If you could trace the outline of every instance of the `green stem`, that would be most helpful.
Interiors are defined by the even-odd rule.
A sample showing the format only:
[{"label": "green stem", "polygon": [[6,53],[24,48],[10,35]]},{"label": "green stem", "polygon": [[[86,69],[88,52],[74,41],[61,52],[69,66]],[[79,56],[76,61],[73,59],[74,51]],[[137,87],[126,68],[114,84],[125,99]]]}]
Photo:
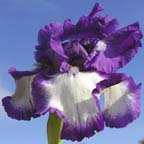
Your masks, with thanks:
[{"label": "green stem", "polygon": [[48,144],[62,144],[62,140],[60,138],[62,128],[63,124],[63,120],[58,117],[57,114],[51,114],[50,112],[48,121],[47,126],[47,132]]}]

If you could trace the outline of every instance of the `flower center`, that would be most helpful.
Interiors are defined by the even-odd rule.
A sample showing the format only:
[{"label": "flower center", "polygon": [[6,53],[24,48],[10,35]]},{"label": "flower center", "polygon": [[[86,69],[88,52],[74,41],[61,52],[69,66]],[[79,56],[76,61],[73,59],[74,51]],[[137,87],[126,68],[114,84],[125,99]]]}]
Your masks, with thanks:
[{"label": "flower center", "polygon": [[79,68],[76,66],[74,66],[70,68],[69,73],[73,75],[73,76],[77,76],[75,75],[79,73]]}]

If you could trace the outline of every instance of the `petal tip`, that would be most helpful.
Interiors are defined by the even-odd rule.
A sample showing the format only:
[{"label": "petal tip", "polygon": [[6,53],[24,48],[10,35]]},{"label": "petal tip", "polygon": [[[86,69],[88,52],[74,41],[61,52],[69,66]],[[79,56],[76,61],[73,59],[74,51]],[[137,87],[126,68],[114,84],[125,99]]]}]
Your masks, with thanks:
[{"label": "petal tip", "polygon": [[89,17],[94,17],[95,16],[97,12],[102,11],[104,9],[103,5],[99,4],[100,3],[95,3],[95,4],[92,10],[89,15]]}]

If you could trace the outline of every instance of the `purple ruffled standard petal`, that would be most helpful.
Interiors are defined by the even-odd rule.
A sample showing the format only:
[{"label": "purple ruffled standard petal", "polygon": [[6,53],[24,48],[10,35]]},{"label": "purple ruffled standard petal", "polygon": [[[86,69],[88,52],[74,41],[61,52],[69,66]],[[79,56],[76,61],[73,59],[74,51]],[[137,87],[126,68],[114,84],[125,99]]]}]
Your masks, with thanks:
[{"label": "purple ruffled standard petal", "polygon": [[[57,22],[58,23],[52,23],[49,25],[47,25],[39,31],[38,40],[38,44],[42,46],[45,46],[49,44],[51,38],[61,38],[63,34],[63,25],[62,24]],[[43,50],[45,48],[46,50],[47,47],[43,47]]]},{"label": "purple ruffled standard petal", "polygon": [[[112,73],[117,71],[117,69],[122,67],[128,63],[135,55],[137,52],[139,47],[141,47],[141,44],[140,39],[142,38],[142,34],[140,30],[139,25],[137,22],[126,27],[116,31],[111,34],[106,38],[105,39],[103,43],[105,43],[106,47],[104,51],[97,51],[97,52],[92,58],[90,54],[90,56],[88,60],[86,60],[85,67],[87,68],[96,69],[96,70],[108,73]],[[103,49],[103,45],[102,44],[101,49]]]},{"label": "purple ruffled standard petal", "polygon": [[95,134],[95,131],[99,131],[103,130],[104,127],[102,115],[99,108],[98,95],[92,95],[92,91],[95,87],[95,84],[104,79],[98,74],[94,72],[88,73],[79,72],[78,69],[74,68],[68,73],[55,75],[44,76],[46,75],[42,74],[35,77],[33,82],[32,85],[32,89],[33,101],[35,105],[35,116],[39,116],[44,114],[48,112],[55,113],[57,113],[59,117],[64,119],[64,124],[63,129],[61,135],[62,138],[65,139],[81,141],[84,137],[89,137]]},{"label": "purple ruffled standard petal", "polygon": [[37,62],[38,63],[39,63],[44,67],[46,66],[54,70],[59,72],[61,65],[61,63],[65,62],[69,64],[70,65],[79,67],[79,69],[85,69],[85,65],[84,64],[87,59],[89,55],[93,50],[97,41],[105,39],[110,33],[114,32],[118,24],[117,20],[115,19],[111,19],[107,16],[102,17],[97,13],[103,9],[101,5],[97,3],[96,4],[89,15],[80,17],[79,21],[75,24],[72,23],[70,19],[66,20],[65,21],[63,25],[59,23],[54,23],[46,26],[39,31],[38,40],[38,44],[36,47],[35,58]]},{"label": "purple ruffled standard petal", "polygon": [[106,124],[106,126],[111,127],[121,128],[124,127],[130,123],[134,120],[139,117],[140,111],[140,94],[141,84],[136,85],[132,78],[130,77],[126,77],[125,75],[121,74],[112,74],[109,78],[109,79],[102,81],[98,84],[97,85],[97,89],[95,89],[95,93],[99,93],[99,91],[103,90],[105,98],[105,108],[103,114],[104,120]]},{"label": "purple ruffled standard petal", "polygon": [[96,16],[97,12],[101,11],[105,8],[103,6],[98,3],[96,3],[93,8],[89,15],[89,17],[93,17],[97,16],[97,14]]},{"label": "purple ruffled standard petal", "polygon": [[[95,70],[100,71],[98,72],[112,73],[116,72],[120,68],[127,64],[134,56],[137,52],[138,48],[141,47],[141,42],[142,34],[138,23],[135,23],[121,29],[117,30],[118,24],[117,19],[112,19],[108,16],[99,16],[98,12],[104,9],[100,4],[96,3],[94,7],[88,16],[81,16],[77,23],[73,24],[70,19],[66,20],[63,25],[58,23],[54,23],[47,26],[40,30],[38,38],[38,45],[35,54],[36,61],[39,63],[45,64],[52,69],[59,71],[62,62],[66,62],[70,65],[79,67],[79,69],[84,71]],[[104,45],[98,45],[101,43]]]},{"label": "purple ruffled standard petal", "polygon": [[53,23],[48,26],[46,26],[42,29],[39,31],[38,40],[38,45],[36,47],[35,57],[36,61],[42,65],[42,67],[47,67],[52,70],[55,71],[59,71],[62,62],[66,62],[68,58],[65,54],[65,53],[62,47],[61,39],[63,32],[63,26],[59,23]]},{"label": "purple ruffled standard petal", "polygon": [[23,71],[15,71],[17,70],[13,68],[9,70],[9,73],[15,78],[15,82],[16,86],[15,93],[11,96],[10,96],[3,98],[2,102],[6,112],[7,112],[8,116],[15,119],[20,120],[30,120],[33,115],[34,109],[32,100],[31,89],[31,84],[34,77],[35,77],[34,72],[27,71],[21,72]]},{"label": "purple ruffled standard petal", "polygon": [[[60,49],[58,53],[57,53],[53,51],[54,50],[48,48],[48,49],[43,50],[41,46],[38,46],[36,47],[37,51],[35,53],[35,57],[37,62],[41,69],[49,69],[51,71],[56,72],[60,72],[61,66],[62,68],[63,63],[67,63],[67,56],[64,56],[62,51],[62,56],[61,54],[60,56],[59,54],[61,51]],[[52,45],[54,46],[54,40]],[[58,43],[56,44],[55,42],[56,46]]]}]

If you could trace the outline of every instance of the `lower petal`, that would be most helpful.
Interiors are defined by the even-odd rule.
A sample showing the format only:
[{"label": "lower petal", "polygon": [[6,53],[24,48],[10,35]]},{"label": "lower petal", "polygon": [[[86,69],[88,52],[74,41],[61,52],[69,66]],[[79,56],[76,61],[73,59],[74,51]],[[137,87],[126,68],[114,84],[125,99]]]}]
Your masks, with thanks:
[{"label": "lower petal", "polygon": [[[25,72],[16,71],[16,69],[12,68],[14,69],[10,69],[10,74],[15,78],[15,82],[16,86],[15,93],[11,96],[5,97],[2,101],[4,107],[9,117],[19,120],[30,120],[33,115],[34,108],[33,108],[31,92],[31,83],[34,77],[35,77],[34,73],[30,72],[23,71]],[[22,76],[23,75],[25,76]]]},{"label": "lower petal", "polygon": [[[72,110],[67,110],[66,117],[67,115],[69,119],[72,114],[73,116],[73,118],[67,120],[64,124],[63,129],[61,135],[62,138],[65,139],[75,141],[75,140],[80,141],[85,137],[89,137],[88,138],[94,135],[96,131],[98,132],[102,130],[103,130],[104,126],[103,119],[101,114],[99,110],[99,105],[98,101],[96,104],[93,98],[90,99],[85,101],[78,104],[77,103],[76,110],[72,112],[69,112]],[[97,99],[96,96],[95,99]],[[76,111],[78,112],[75,112]]]},{"label": "lower petal", "polygon": [[136,85],[132,78],[130,77],[126,77],[125,75],[119,74],[113,74],[115,75],[110,77],[114,79],[112,79],[104,80],[101,84],[96,85],[98,86],[96,91],[98,92],[98,88],[100,91],[100,86],[102,91],[103,88],[104,90],[105,102],[105,106],[103,114],[104,120],[106,124],[106,126],[110,127],[114,127],[119,128],[124,127],[130,123],[134,120],[139,117],[140,111],[140,92],[141,84]]},{"label": "lower petal", "polygon": [[102,115],[100,111],[99,106],[98,96],[92,95],[92,91],[95,87],[95,84],[102,80],[103,79],[99,74],[95,73],[88,73],[76,72],[71,71],[73,72],[46,77],[44,75],[40,75],[35,78],[33,82],[32,92],[36,110],[36,116],[39,116],[45,114],[46,112],[57,113],[59,117],[64,119],[64,124],[63,129],[61,135],[62,138],[65,139],[81,141],[84,137],[89,137],[95,134],[95,131],[99,131],[103,130],[104,126]]}]

